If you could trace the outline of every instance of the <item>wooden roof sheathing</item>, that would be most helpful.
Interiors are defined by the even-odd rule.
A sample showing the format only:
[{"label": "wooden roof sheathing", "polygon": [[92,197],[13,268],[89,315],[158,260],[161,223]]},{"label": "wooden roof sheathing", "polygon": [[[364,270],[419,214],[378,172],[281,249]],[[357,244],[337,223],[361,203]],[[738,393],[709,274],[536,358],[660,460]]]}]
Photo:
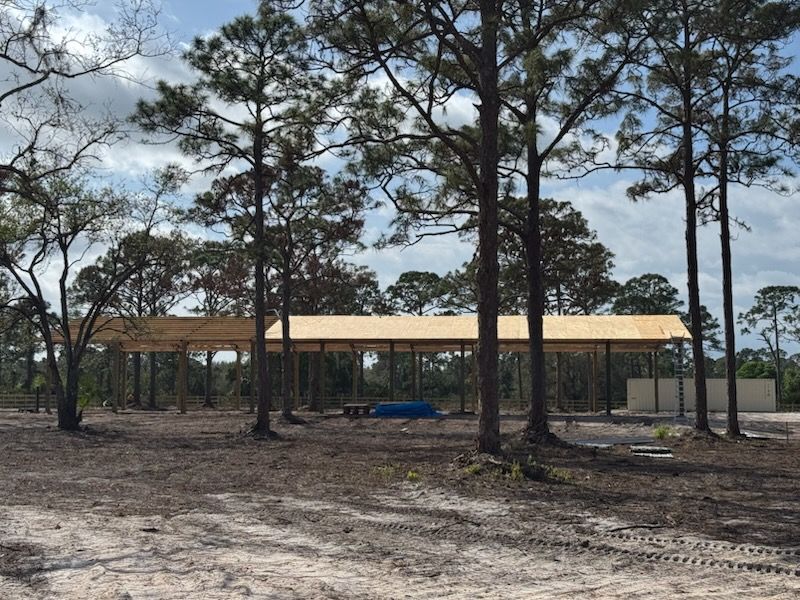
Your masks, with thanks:
[{"label": "wooden roof sheathing", "polygon": [[[369,351],[386,351],[392,342],[396,351],[405,352],[413,350],[423,352],[458,351],[463,343],[468,348],[477,343],[478,332],[476,315],[448,316],[368,316],[323,315],[319,316],[294,316],[290,318],[290,335],[295,351],[319,351],[323,343],[326,351],[364,350]],[[676,315],[623,316],[619,315],[593,315],[589,316],[544,316],[545,350],[550,352],[561,351],[589,351],[604,349],[606,342],[611,342],[613,351],[654,351],[671,342],[673,338],[691,339],[689,332]],[[498,320],[498,338],[501,352],[526,351],[528,342],[527,318],[523,316],[501,316]],[[279,351],[282,331],[279,321],[267,331],[267,344],[270,351]]]},{"label": "wooden roof sheathing", "polygon": [[[391,343],[397,352],[434,352],[459,351],[462,345],[471,350],[478,340],[477,316],[472,315],[450,316],[375,316],[322,315],[320,316],[290,316],[290,334],[293,350],[306,352],[327,351],[388,351]],[[168,317],[116,318],[108,317],[98,325],[91,342],[97,344],[119,343],[124,352],[177,352],[185,342],[190,351],[216,350],[239,350],[248,351],[255,335],[255,322],[253,318],[233,317]],[[607,342],[612,343],[612,351],[648,352],[658,350],[676,338],[691,340],[690,333],[676,315],[633,316],[609,315],[586,316],[544,316],[545,352],[585,352],[604,349]],[[501,352],[526,352],[529,343],[526,316],[501,316],[498,320],[498,339]],[[282,326],[277,318],[271,315],[266,318],[268,351],[281,351]]]},{"label": "wooden roof sheathing", "polygon": [[[107,317],[99,321],[91,343],[100,344],[120,343],[121,350],[132,352],[139,351],[170,352],[179,350],[185,341],[189,350],[240,350],[249,351],[250,344],[255,338],[255,322],[254,318],[225,316],[205,317],[176,317],[166,316],[133,318]],[[271,315],[266,317],[266,328],[272,326],[278,318]]]}]

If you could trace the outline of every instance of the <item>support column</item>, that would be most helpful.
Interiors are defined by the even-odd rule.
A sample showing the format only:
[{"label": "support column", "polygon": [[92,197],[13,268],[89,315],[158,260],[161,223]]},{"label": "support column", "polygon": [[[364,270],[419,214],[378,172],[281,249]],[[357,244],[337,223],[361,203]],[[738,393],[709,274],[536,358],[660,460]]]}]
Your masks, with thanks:
[{"label": "support column", "polygon": [[460,386],[459,392],[460,406],[460,412],[462,413],[466,412],[466,384],[465,380],[466,376],[465,357],[465,344],[461,342],[460,349],[459,376]]},{"label": "support column", "polygon": [[254,414],[257,391],[257,371],[256,367],[257,355],[254,340],[250,345],[250,384],[249,405],[248,410],[249,414]]},{"label": "support column", "polygon": [[127,394],[128,356],[128,352],[121,352],[120,360],[121,368],[121,378],[120,376],[121,385],[120,406],[122,410],[126,410],[127,406]]},{"label": "support column", "polygon": [[471,372],[473,392],[472,397],[472,411],[477,414],[479,401],[477,370],[475,345],[471,346]]},{"label": "support column", "polygon": [[598,412],[599,390],[599,358],[596,346],[592,356],[592,412]]},{"label": "support column", "polygon": [[300,353],[296,349],[293,353],[293,385],[294,407],[295,410],[299,409],[300,405]]},{"label": "support column", "polygon": [[[120,360],[119,343],[113,343],[108,347],[111,354],[111,386],[112,390],[111,394],[112,406],[112,412],[117,413],[120,393],[119,377],[120,375]],[[47,369],[48,376],[47,379],[50,380],[49,373],[50,369],[48,364]]]},{"label": "support column", "polygon": [[658,352],[653,352],[652,356],[653,364],[654,393],[654,397],[655,411],[657,414],[659,411],[659,379],[658,356]]},{"label": "support column", "polygon": [[611,373],[611,342],[607,340],[605,349],[606,359],[606,380],[605,384],[606,390],[606,415],[611,416],[611,394],[612,390]]},{"label": "support column", "polygon": [[415,399],[419,400],[423,400],[423,381],[424,365],[423,352],[417,353],[418,371],[418,375],[417,396]]},{"label": "support column", "polygon": [[358,403],[358,355],[354,348],[351,348],[352,362],[352,399],[353,403]]},{"label": "support column", "polygon": [[518,383],[518,397],[521,411],[524,407],[523,375],[522,364],[522,354],[517,351],[516,355]]},{"label": "support column", "polygon": [[241,351],[237,347],[236,354],[235,371],[234,394],[234,407],[237,412],[241,412],[241,395],[242,373]]},{"label": "support column", "polygon": [[395,346],[394,342],[390,342],[389,345],[389,402],[394,402],[395,390]]},{"label": "support column", "polygon": [[319,376],[320,380],[319,384],[320,396],[318,400],[318,409],[320,413],[324,414],[325,410],[326,382],[325,371],[326,371],[325,348],[325,343],[320,343],[320,371]]},{"label": "support column", "polygon": [[182,341],[179,356],[179,369],[178,392],[178,408],[181,414],[185,414],[187,407],[188,385],[188,345],[186,341]]},{"label": "support column", "polygon": [[417,396],[417,363],[416,352],[414,351],[412,345],[411,354],[411,385],[410,400],[415,400]]}]

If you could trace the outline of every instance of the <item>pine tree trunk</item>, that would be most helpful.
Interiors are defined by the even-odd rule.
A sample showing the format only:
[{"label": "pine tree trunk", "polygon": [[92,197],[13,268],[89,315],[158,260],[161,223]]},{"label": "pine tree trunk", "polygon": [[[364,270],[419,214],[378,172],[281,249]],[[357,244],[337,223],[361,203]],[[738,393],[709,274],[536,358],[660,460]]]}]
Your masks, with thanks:
[{"label": "pine tree trunk", "polygon": [[[692,340],[696,412],[695,429],[702,431],[709,431],[706,388],[705,367],[698,273],[697,228],[697,204],[696,200],[693,134],[693,125],[692,80],[691,65],[683,65],[683,80],[682,168],[682,182],[684,191],[686,228],[685,233],[687,260],[687,281]],[[689,18],[684,15],[683,30],[683,47],[688,48],[692,45]]]},{"label": "pine tree trunk", "polygon": [[732,263],[730,225],[728,202],[728,171],[727,122],[728,104],[727,93],[724,97],[722,134],[723,140],[720,147],[719,182],[719,214],[721,229],[720,233],[722,266],[723,290],[723,303],[727,397],[727,435],[737,437],[741,435],[738,420],[738,403],[736,381],[736,362],[735,327],[732,282]]},{"label": "pine tree trunk", "polygon": [[62,383],[58,375],[55,359],[51,357],[51,362],[50,367],[52,375],[52,381],[56,382],[55,388],[57,401],[58,425],[59,429],[67,431],[76,431],[80,429],[80,414],[78,410],[78,399],[79,389],[77,371],[72,365],[67,364],[66,371],[66,380]]},{"label": "pine tree trunk", "polygon": [[478,322],[477,366],[480,409],[477,443],[479,451],[494,454],[499,453],[501,448],[499,410],[498,347],[497,330],[498,304],[498,181],[497,168],[499,160],[498,147],[498,129],[499,107],[497,52],[497,33],[500,16],[497,3],[493,0],[480,0],[481,40],[481,51],[479,59],[479,75],[481,94],[479,110],[480,135],[481,139],[479,163],[480,174],[478,232],[477,304]]},{"label": "pine tree trunk", "polygon": [[529,349],[531,363],[530,376],[530,387],[531,393],[526,435],[533,441],[541,441],[549,436],[546,407],[546,367],[543,343],[544,288],[542,279],[541,256],[540,203],[539,170],[535,167],[539,162],[534,138],[527,143],[528,164],[527,183],[527,200],[528,204],[525,243],[525,254],[527,261],[527,294]]},{"label": "pine tree trunk", "polygon": [[290,422],[294,420],[292,412],[292,380],[293,372],[290,327],[291,295],[291,275],[288,255],[284,260],[282,277],[281,312],[282,334],[282,357],[281,392],[282,396],[281,413],[283,418]]},{"label": "pine tree trunk", "polygon": [[253,244],[255,256],[254,273],[255,293],[254,306],[256,362],[257,374],[257,417],[252,431],[259,435],[267,435],[271,432],[270,425],[270,414],[272,389],[267,362],[266,339],[266,276],[265,272],[266,244],[264,229],[264,205],[265,188],[263,168],[264,144],[260,123],[256,123],[253,144],[253,154],[255,161],[253,172],[254,184],[254,231]]},{"label": "pine tree trunk", "polygon": [[777,405],[780,407],[782,403],[782,379],[780,342],[779,325],[777,311],[777,307],[774,307],[773,324],[773,329],[775,332],[775,356],[776,378],[776,397]]}]

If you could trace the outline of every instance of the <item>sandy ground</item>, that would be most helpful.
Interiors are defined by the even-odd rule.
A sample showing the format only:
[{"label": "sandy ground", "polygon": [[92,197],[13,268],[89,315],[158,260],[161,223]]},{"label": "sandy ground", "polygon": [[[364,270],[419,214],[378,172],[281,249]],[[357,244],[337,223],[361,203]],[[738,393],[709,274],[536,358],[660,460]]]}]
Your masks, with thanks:
[{"label": "sandy ground", "polygon": [[[549,481],[518,480],[499,472],[467,470],[453,458],[471,449],[475,419],[379,421],[373,419],[315,418],[306,426],[277,425],[280,441],[256,441],[240,433],[249,421],[246,415],[206,412],[181,416],[169,413],[91,414],[87,433],[66,434],[55,431],[49,417],[0,413],[0,598],[626,598],[633,597],[796,598],[800,593],[800,492],[797,482],[800,444],[792,439],[734,442],[675,435],[662,442],[673,449],[674,459],[634,457],[625,445],[610,449],[554,448],[537,451],[520,446],[515,432],[523,425],[513,418],[502,423],[513,455],[556,467]],[[614,422],[590,418],[554,421],[553,429],[564,439],[646,439],[653,435],[650,420],[619,416]],[[768,430],[783,420],[751,419],[752,429]]]}]

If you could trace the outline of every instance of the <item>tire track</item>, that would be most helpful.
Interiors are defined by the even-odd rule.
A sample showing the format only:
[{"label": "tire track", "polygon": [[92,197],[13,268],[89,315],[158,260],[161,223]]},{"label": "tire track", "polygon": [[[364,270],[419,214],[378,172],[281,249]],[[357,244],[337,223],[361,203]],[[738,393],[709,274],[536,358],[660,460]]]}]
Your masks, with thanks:
[{"label": "tire track", "polygon": [[[383,521],[378,517],[392,513],[418,516],[437,511],[439,517],[450,511],[439,509],[416,510],[412,507],[393,507],[377,506],[361,501],[341,505],[350,509],[356,505],[368,510],[371,514],[361,517],[346,513],[328,514],[318,511],[311,520],[307,512],[276,505],[268,513],[271,517],[279,516],[290,523],[316,525],[321,523],[348,531],[361,527],[397,534],[457,543],[492,543],[525,551],[540,550],[554,550],[593,557],[626,558],[633,560],[766,575],[779,575],[800,578],[800,564],[789,565],[770,562],[755,562],[750,559],[753,554],[771,556],[796,556],[796,549],[778,549],[725,543],[674,539],[654,536],[642,536],[617,532],[590,532],[586,535],[561,527],[549,525],[531,530],[522,530],[517,522],[511,533],[491,530],[500,525],[512,525],[507,517],[496,521],[463,518],[425,525],[408,522]],[[653,544],[661,543],[681,545],[680,552],[655,548],[628,548],[610,543],[603,537],[627,542]],[[728,558],[702,555],[703,551],[719,551],[745,553],[748,557]]]},{"label": "tire track", "polygon": [[[585,531],[580,528],[561,525],[541,524],[537,523],[534,528],[538,531],[547,530],[557,535],[564,534],[566,530],[573,535],[622,540],[627,542],[669,545],[678,545],[688,549],[746,553],[750,555],[800,557],[800,547],[780,548],[750,544],[737,544],[723,541],[703,540],[634,534],[622,532],[595,530]],[[500,525],[507,529],[523,532],[531,531],[520,520],[505,517],[489,520],[474,516],[466,517],[459,510],[408,506],[400,505],[383,506],[361,501],[348,502],[345,506],[358,506],[373,512],[415,516],[422,514],[430,517],[454,520],[460,523],[468,523],[477,526],[494,528]]]}]

